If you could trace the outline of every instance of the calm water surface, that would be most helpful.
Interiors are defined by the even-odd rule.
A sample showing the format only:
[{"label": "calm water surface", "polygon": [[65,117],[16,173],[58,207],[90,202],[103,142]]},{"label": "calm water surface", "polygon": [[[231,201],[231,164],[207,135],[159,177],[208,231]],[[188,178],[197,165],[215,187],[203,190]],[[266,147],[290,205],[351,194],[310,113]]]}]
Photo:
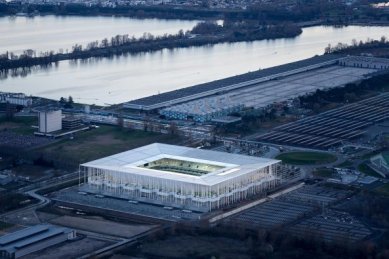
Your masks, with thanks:
[{"label": "calm water surface", "polygon": [[304,29],[302,35],[293,39],[266,40],[247,43],[219,44],[213,46],[166,50],[112,59],[104,59],[97,61],[79,62],[75,63],[67,61],[60,62],[58,66],[45,71],[41,70],[35,71],[23,78],[19,77],[9,77],[0,82],[0,90],[4,91],[21,92],[51,98],[58,99],[62,96],[72,95],[75,100],[92,104],[111,104],[123,102],[137,98],[168,91],[243,73],[308,58],[318,54],[323,54],[325,47],[329,44],[350,43],[352,39],[364,40],[368,38],[377,39],[384,35],[388,36],[388,27],[370,27],[352,26],[340,28],[317,26]]},{"label": "calm water surface", "polygon": [[122,35],[127,34],[130,36],[141,37],[143,33],[148,32],[154,35],[175,34],[181,29],[185,31],[193,28],[197,21],[172,20],[150,19],[133,19],[125,17],[110,17],[100,16],[94,17],[72,16],[50,16],[22,17],[0,17],[0,53],[7,51],[11,51],[18,54],[27,49],[33,49],[38,53],[41,51],[57,51],[61,49],[65,52],[67,50],[71,51],[73,44],[78,43],[84,45],[92,41],[99,40],[117,35]]}]

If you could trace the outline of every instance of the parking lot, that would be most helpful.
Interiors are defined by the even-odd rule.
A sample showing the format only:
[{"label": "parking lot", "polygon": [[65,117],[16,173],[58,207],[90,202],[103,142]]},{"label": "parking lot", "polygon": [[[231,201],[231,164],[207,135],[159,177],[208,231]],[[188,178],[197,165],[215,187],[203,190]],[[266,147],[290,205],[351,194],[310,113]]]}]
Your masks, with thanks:
[{"label": "parking lot", "polygon": [[79,205],[92,206],[98,208],[115,211],[122,213],[132,214],[137,215],[154,218],[171,221],[190,220],[197,220],[203,213],[185,211],[174,208],[165,208],[161,206],[143,203],[133,203],[128,201],[128,200],[98,195],[88,194],[80,194],[77,187],[60,190],[59,192],[53,193],[51,198],[55,201],[62,201]]},{"label": "parking lot", "polygon": [[326,241],[339,242],[344,242],[349,241],[353,242],[361,240],[372,234],[372,231],[365,226],[349,214],[345,212],[327,211],[327,212],[305,220],[301,222],[290,227],[289,231],[295,235],[308,237],[306,236],[319,236]]},{"label": "parking lot", "polygon": [[314,211],[314,206],[300,202],[296,203],[292,205],[289,201],[285,201],[280,199],[275,200],[255,207],[227,220],[228,223],[237,223],[246,226],[250,228],[258,228],[271,229],[282,226],[299,218],[305,215]]},{"label": "parking lot", "polygon": [[326,149],[341,144],[344,140],[348,141],[363,135],[366,128],[379,122],[389,119],[389,92],[378,96],[374,97],[348,105],[322,113],[318,115],[308,117],[276,128],[270,132],[259,136],[258,140],[265,142],[295,146],[299,146],[313,148]]},{"label": "parking lot", "polygon": [[344,200],[353,194],[353,191],[341,190],[315,184],[316,185],[306,185],[296,190],[278,197],[268,202],[263,203],[226,219],[223,223],[227,225],[237,224],[249,229],[264,229],[271,230],[280,227],[286,227],[294,235],[302,236],[307,235],[313,235],[317,233],[321,233],[325,241],[333,241],[340,238],[347,238],[351,241],[355,241],[360,240],[373,233],[355,218],[345,212],[335,212],[327,208],[339,200]]}]

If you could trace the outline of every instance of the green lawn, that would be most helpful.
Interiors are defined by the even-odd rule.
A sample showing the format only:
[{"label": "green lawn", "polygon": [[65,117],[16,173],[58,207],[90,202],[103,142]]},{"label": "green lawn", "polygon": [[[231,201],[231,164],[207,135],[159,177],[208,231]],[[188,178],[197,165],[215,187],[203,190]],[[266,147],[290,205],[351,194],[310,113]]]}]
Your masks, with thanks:
[{"label": "green lawn", "polygon": [[383,185],[379,187],[376,189],[374,190],[381,194],[388,196],[389,196],[389,184],[384,184],[386,185]]},{"label": "green lawn", "polygon": [[313,175],[317,177],[321,177],[326,178],[332,177],[334,171],[333,169],[325,168],[317,168],[317,169],[313,171]]},{"label": "green lawn", "polygon": [[337,165],[336,166],[336,167],[347,168],[353,166],[353,162],[349,160],[347,160]]},{"label": "green lawn", "polygon": [[382,152],[380,150],[376,150],[374,151],[373,151],[362,156],[361,155],[361,159],[369,159],[374,156]]},{"label": "green lawn", "polygon": [[3,230],[13,226],[12,224],[6,222],[0,221],[0,230]]},{"label": "green lawn", "polygon": [[358,171],[359,171],[367,175],[373,176],[376,177],[383,177],[374,170],[367,165],[366,162],[359,164],[358,167]]},{"label": "green lawn", "polygon": [[288,153],[284,153],[277,156],[276,159],[282,160],[283,162],[288,164],[303,165],[310,165],[323,164],[332,162],[336,161],[337,157],[333,155],[328,153],[320,152],[292,152]]},{"label": "green lawn", "polygon": [[0,195],[0,213],[5,213],[5,212],[13,210],[27,206],[37,201],[35,199],[23,194],[11,192],[8,192],[8,193]]},{"label": "green lawn", "polygon": [[33,128],[30,126],[37,125],[38,125],[38,120],[36,116],[25,116],[21,117],[15,117],[11,120],[6,120],[5,117],[0,117],[0,130],[9,130],[16,133],[24,135],[31,135],[37,130]]},{"label": "green lawn", "polygon": [[60,141],[45,147],[37,150],[37,151],[41,152],[50,159],[59,159],[68,161],[77,164],[82,163],[107,156],[156,142],[174,144],[181,140],[177,136],[133,130],[123,129],[111,126],[101,126],[100,128],[82,132],[76,134],[72,140],[66,139]]}]

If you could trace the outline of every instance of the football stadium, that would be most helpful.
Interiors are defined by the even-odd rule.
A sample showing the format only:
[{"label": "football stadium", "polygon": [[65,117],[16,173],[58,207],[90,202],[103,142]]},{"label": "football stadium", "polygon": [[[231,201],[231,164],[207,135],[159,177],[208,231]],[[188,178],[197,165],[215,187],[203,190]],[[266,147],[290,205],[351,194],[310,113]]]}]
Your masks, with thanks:
[{"label": "football stadium", "polygon": [[280,161],[276,160],[191,148],[156,143],[93,161],[80,165],[80,177],[84,178],[84,184],[80,187],[80,191],[119,198],[165,206],[205,212],[225,207],[259,194],[264,193],[278,185],[282,181],[277,174],[277,165]]}]

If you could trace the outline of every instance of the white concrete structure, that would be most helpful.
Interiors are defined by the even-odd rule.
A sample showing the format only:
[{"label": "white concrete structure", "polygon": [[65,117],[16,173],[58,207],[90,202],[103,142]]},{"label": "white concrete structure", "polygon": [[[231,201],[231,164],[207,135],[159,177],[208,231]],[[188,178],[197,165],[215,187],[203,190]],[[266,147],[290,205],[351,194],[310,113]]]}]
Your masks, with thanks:
[{"label": "white concrete structure", "polygon": [[85,178],[85,184],[79,188],[84,191],[168,206],[200,211],[209,211],[227,206],[275,187],[281,181],[277,174],[276,165],[280,162],[276,160],[205,150],[156,143],[80,165],[81,177]]},{"label": "white concrete structure", "polygon": [[39,111],[38,115],[39,121],[39,132],[44,133],[48,133],[60,130],[62,129],[62,111],[60,110],[46,110],[44,111]]}]

